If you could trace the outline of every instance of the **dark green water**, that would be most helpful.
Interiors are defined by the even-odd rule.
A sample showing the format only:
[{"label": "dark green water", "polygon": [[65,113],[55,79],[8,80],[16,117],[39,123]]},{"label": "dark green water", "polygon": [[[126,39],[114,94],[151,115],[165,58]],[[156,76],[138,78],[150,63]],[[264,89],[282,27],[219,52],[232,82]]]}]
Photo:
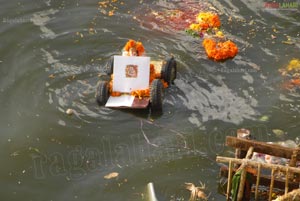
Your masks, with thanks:
[{"label": "dark green water", "polygon": [[[205,183],[211,200],[225,200],[217,191],[219,165],[215,161],[216,155],[230,155],[232,150],[224,148],[225,135],[235,135],[236,129],[246,126],[259,140],[268,141],[294,139],[299,136],[299,93],[283,89],[281,85],[282,81],[278,69],[285,66],[293,58],[300,58],[299,50],[300,18],[299,11],[287,10],[265,10],[263,1],[246,0],[236,1],[215,1],[201,2],[207,10],[214,7],[221,17],[223,32],[239,45],[240,53],[233,59],[219,64],[207,59],[200,40],[188,36],[182,31],[175,31],[166,27],[162,30],[159,23],[150,21],[147,15],[151,10],[176,9],[189,6],[198,5],[199,1],[146,1],[116,2],[112,4],[117,8],[113,16],[109,17],[98,10],[98,2],[93,0],[83,1],[79,0],[69,1],[48,0],[40,1],[1,1],[0,9],[0,104],[0,145],[0,201],[25,200],[39,201],[100,200],[106,201],[129,200],[144,200],[146,184],[153,181],[164,200],[188,200],[189,192],[184,189],[184,182]],[[161,58],[173,53],[178,63],[178,78],[173,86],[167,91],[162,115],[154,116],[147,111],[114,110],[97,106],[94,99],[95,89],[99,72],[103,72],[103,67],[112,55],[119,54],[122,47],[129,38],[142,41],[150,57]],[[272,129],[281,129],[287,133],[279,139],[272,133]],[[119,172],[118,179],[105,180],[103,176],[113,172]],[[70,117],[64,113],[68,108],[72,108],[76,113]],[[294,45],[288,45],[281,42],[287,40],[287,35],[293,40]],[[261,116],[268,116],[268,121],[260,121]],[[272,39],[271,34],[276,35],[277,39]],[[232,21],[228,23],[228,17],[232,17]]]}]

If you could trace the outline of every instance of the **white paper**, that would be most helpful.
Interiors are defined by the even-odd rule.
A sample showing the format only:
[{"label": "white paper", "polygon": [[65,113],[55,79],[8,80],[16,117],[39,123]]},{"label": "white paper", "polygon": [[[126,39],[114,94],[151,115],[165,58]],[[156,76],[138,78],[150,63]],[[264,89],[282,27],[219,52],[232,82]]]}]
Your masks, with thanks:
[{"label": "white paper", "polygon": [[114,63],[113,70],[114,74],[113,85],[113,91],[115,91],[129,93],[134,90],[138,90],[145,89],[149,87],[150,64],[150,57],[124,56],[114,56]]},{"label": "white paper", "polygon": [[115,97],[111,96],[110,96],[105,106],[106,107],[131,107],[133,103],[135,97],[130,95],[122,95],[120,96]]}]

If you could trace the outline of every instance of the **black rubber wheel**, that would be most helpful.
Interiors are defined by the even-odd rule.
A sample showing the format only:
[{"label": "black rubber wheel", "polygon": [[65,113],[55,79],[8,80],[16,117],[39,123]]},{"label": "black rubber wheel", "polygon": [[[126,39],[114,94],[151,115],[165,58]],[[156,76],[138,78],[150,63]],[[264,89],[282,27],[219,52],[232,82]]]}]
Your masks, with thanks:
[{"label": "black rubber wheel", "polygon": [[97,86],[96,93],[96,99],[97,103],[101,106],[105,105],[109,97],[109,91],[108,82],[106,81],[99,81]]},{"label": "black rubber wheel", "polygon": [[106,71],[108,75],[114,74],[113,73],[114,59],[114,57],[112,56],[107,64]]},{"label": "black rubber wheel", "polygon": [[169,87],[170,85],[170,84],[174,83],[175,78],[176,80],[177,70],[177,64],[175,59],[173,58],[175,57],[170,57],[172,58],[167,59],[162,67],[161,72],[161,77],[164,81],[168,83]]},{"label": "black rubber wheel", "polygon": [[150,89],[150,102],[151,110],[154,111],[160,111],[162,110],[163,94],[163,85],[161,80],[160,79],[156,79],[152,81]]}]

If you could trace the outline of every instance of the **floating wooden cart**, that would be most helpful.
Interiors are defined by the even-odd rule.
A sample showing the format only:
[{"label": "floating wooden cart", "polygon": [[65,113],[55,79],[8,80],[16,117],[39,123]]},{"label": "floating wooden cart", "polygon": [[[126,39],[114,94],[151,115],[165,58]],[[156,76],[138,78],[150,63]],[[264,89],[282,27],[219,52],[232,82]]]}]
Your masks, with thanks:
[{"label": "floating wooden cart", "polygon": [[[255,200],[258,200],[258,186],[265,186],[269,187],[269,191],[268,200],[272,200],[272,196],[273,188],[278,188],[284,190],[285,195],[290,191],[299,188],[299,182],[300,168],[296,168],[296,164],[300,159],[300,148],[289,148],[278,145],[273,144],[269,144],[253,140],[245,139],[238,137],[226,136],[226,146],[235,148],[237,153],[235,158],[217,156],[216,161],[218,162],[225,163],[229,163],[229,167],[221,167],[221,176],[228,176],[227,190],[226,194],[227,198],[226,200],[230,200],[231,187],[232,179],[233,175],[236,170],[236,165],[239,165],[239,169],[242,169],[241,177],[237,197],[237,201],[242,201],[243,199],[244,188],[246,179],[246,167],[250,167],[256,169],[256,174],[254,174],[255,190]],[[290,159],[288,164],[286,166],[259,162],[250,159],[253,152],[261,153],[283,158]],[[275,173],[279,171],[284,174],[284,179],[276,178]],[[262,175],[262,169],[267,169],[271,170],[271,175]]]}]

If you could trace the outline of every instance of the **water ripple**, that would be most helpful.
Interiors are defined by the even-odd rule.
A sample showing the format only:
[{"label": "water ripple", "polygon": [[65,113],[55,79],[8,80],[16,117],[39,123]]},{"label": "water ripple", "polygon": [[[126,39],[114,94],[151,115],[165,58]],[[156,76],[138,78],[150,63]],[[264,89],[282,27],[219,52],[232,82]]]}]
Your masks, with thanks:
[{"label": "water ripple", "polygon": [[[204,80],[192,81],[190,84],[183,80],[177,80],[176,85],[184,94],[184,96],[179,96],[183,103],[189,110],[193,111],[197,111],[199,113],[192,113],[190,118],[192,119],[191,123],[200,124],[197,122],[206,122],[210,120],[219,120],[236,124],[242,123],[244,119],[254,119],[258,112],[252,107],[256,106],[255,102],[249,103],[245,98],[238,96],[229,88],[223,83],[219,86],[208,83]],[[203,83],[209,85],[209,90],[202,87]],[[194,118],[198,117],[198,121]]]}]

